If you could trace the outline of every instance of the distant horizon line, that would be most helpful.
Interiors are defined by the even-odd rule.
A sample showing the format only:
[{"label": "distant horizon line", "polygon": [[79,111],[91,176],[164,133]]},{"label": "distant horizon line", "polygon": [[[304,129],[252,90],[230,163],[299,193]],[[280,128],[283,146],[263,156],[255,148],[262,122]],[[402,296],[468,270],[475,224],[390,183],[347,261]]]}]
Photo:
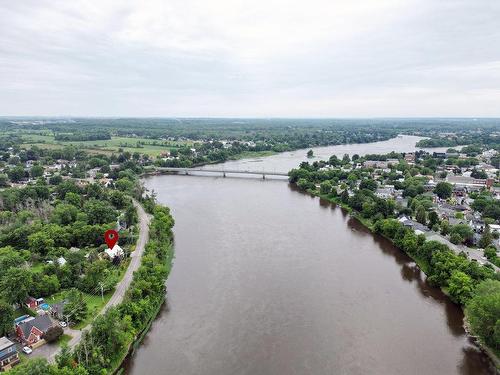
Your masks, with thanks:
[{"label": "distant horizon line", "polygon": [[372,116],[350,117],[308,117],[264,116],[253,117],[245,116],[131,116],[109,115],[25,115],[0,115],[0,119],[21,118],[30,119],[34,118],[55,119],[120,119],[247,119],[270,120],[278,119],[295,120],[371,120],[377,120],[392,119],[396,120],[409,119],[442,119],[459,120],[463,119],[470,120],[478,120],[482,119],[495,120],[500,120],[500,117],[474,116],[463,116],[459,117],[447,116],[412,116],[408,117],[396,116]]}]

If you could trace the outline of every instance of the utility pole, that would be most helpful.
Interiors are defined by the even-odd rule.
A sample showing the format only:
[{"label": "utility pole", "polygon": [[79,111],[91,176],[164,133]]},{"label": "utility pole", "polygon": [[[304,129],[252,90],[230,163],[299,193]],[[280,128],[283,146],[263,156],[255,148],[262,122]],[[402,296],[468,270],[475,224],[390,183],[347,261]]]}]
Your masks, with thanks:
[{"label": "utility pole", "polygon": [[99,282],[99,284],[101,291],[101,296],[102,300],[104,300],[103,295],[103,283],[101,282]]}]

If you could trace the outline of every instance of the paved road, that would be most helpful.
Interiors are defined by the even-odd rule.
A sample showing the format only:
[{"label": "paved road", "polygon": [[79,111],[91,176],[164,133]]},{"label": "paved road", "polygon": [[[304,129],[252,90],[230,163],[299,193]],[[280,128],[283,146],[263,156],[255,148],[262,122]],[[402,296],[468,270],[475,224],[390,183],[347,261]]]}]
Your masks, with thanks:
[{"label": "paved road", "polygon": [[[131,261],[123,278],[117,285],[114,293],[103,309],[101,310],[100,314],[104,313],[107,309],[120,303],[123,299],[127,290],[132,282],[133,274],[139,267],[141,263],[141,258],[144,252],[146,243],[148,242],[150,217],[144,210],[142,206],[135,199],[133,202],[137,210],[139,221],[139,235],[134,252],[130,255]],[[59,346],[47,344],[33,351],[33,356],[38,357],[43,357],[47,358],[49,362],[53,362],[60,350]],[[65,329],[65,333],[71,335],[72,339],[68,342],[68,346],[72,349],[80,342],[83,331],[90,329],[90,324],[80,330],[75,330],[68,328]]]},{"label": "paved road", "polygon": [[101,313],[105,312],[109,307],[117,305],[122,301],[125,294],[133,279],[133,274],[139,267],[141,262],[141,258],[144,252],[146,243],[148,242],[149,234],[149,226],[150,218],[141,205],[134,200],[134,205],[137,210],[139,218],[139,237],[137,241],[135,251],[130,255],[131,260],[128,268],[122,280],[117,285],[113,295],[104,308]]},{"label": "paved road", "polygon": [[456,245],[452,243],[446,238],[440,234],[432,231],[425,232],[426,237],[430,240],[434,240],[442,243],[446,245],[457,254],[460,254],[461,251],[465,252],[470,260],[475,260],[482,265],[489,264],[493,267],[496,272],[500,272],[500,268],[495,265],[489,261],[484,257],[484,253],[482,249],[470,248],[464,245]]}]

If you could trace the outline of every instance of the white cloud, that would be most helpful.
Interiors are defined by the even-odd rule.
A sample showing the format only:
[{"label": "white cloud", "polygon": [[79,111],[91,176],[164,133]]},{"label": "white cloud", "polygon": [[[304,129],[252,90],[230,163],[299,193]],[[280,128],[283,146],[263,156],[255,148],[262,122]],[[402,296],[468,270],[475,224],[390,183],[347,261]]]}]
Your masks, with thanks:
[{"label": "white cloud", "polygon": [[497,25],[500,5],[496,0],[458,1],[410,0],[312,0],[308,2],[288,0],[247,1],[243,0],[95,1],[34,1],[28,2],[2,2],[0,8],[0,114],[33,114],[198,116],[499,116],[500,58],[500,29]]}]

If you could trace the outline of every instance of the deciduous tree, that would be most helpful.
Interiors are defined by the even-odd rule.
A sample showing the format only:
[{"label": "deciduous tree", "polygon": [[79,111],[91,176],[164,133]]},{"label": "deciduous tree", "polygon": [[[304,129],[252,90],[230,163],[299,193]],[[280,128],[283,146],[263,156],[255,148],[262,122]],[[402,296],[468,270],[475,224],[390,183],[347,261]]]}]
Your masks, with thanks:
[{"label": "deciduous tree", "polygon": [[478,335],[490,346],[497,350],[500,350],[500,342],[499,338],[500,334],[500,281],[494,280],[486,280],[477,286],[474,297],[467,302],[466,314],[474,333]]},{"label": "deciduous tree", "polygon": [[434,191],[441,199],[445,199],[450,198],[453,190],[452,185],[446,182],[439,182],[436,186],[434,190]]},{"label": "deciduous tree", "polygon": [[468,275],[461,271],[455,270],[451,274],[448,284],[448,291],[451,297],[454,301],[458,303],[463,304],[472,296],[473,288],[473,284],[472,280]]},{"label": "deciduous tree", "polygon": [[0,292],[5,300],[9,303],[23,303],[28,296],[28,292],[32,285],[32,273],[28,270],[17,268],[9,268],[4,274],[0,275]]},{"label": "deciduous tree", "polygon": [[14,319],[14,311],[11,304],[4,300],[0,298],[0,337],[5,336],[12,331],[13,331],[14,327],[13,323]]}]

